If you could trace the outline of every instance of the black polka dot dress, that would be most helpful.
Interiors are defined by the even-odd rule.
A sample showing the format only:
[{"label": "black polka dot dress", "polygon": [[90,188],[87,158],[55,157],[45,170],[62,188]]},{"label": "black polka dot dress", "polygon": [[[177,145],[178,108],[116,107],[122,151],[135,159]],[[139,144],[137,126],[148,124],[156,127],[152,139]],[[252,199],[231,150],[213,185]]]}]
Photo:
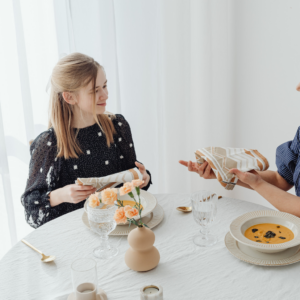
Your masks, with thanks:
[{"label": "black polka dot dress", "polygon": [[[49,197],[49,193],[54,190],[70,184],[74,184],[76,179],[80,177],[101,177],[127,170],[135,167],[136,156],[130,128],[129,124],[122,115],[117,115],[112,120],[117,133],[114,136],[114,142],[108,148],[105,136],[97,124],[84,128],[80,129],[77,138],[77,140],[83,152],[78,159],[72,158],[68,159],[60,158],[56,158],[57,152],[55,131],[52,128],[42,133],[35,139],[30,148],[31,156],[29,171],[29,176],[25,191],[21,198],[21,201],[25,209],[25,217],[28,224],[35,228],[37,228],[47,222],[67,213],[83,207],[84,201],[77,204],[67,203],[63,203],[54,207],[50,207]],[[150,180],[148,185],[142,189],[147,190],[152,182]]]}]

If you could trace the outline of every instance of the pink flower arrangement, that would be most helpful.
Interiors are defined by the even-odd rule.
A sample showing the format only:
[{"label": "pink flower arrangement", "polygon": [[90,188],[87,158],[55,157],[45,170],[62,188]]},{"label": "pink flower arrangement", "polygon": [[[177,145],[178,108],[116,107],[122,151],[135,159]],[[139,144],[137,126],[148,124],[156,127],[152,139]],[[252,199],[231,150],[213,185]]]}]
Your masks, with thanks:
[{"label": "pink flower arrangement", "polygon": [[129,193],[133,190],[133,184],[131,182],[127,182],[120,188],[119,192],[120,190],[120,196],[122,196]]},{"label": "pink flower arrangement", "polygon": [[108,188],[101,191],[101,198],[103,203],[106,204],[110,205],[114,205],[114,202],[117,201],[118,196],[117,193],[118,192],[117,189],[113,188],[112,189]]},{"label": "pink flower arrangement", "polygon": [[[124,208],[122,201],[118,199],[118,193],[117,195],[118,190],[114,188],[108,188],[96,193],[89,196],[88,201],[89,206],[93,208],[101,207],[100,204],[101,203],[114,206],[115,202],[118,207],[114,215],[114,219],[117,224],[125,223],[128,221],[130,227],[131,223],[132,223],[140,227],[148,226],[141,222],[141,214],[142,210],[140,196],[140,187],[145,181],[138,179],[131,182],[127,182],[123,184],[123,185],[119,190],[121,196],[127,194],[134,200],[135,204],[133,207],[127,204]],[[138,196],[138,202],[132,192],[134,188]],[[139,214],[140,219],[137,221],[133,218]]]},{"label": "pink flower arrangement", "polygon": [[90,202],[88,202],[90,207],[94,208],[100,205],[100,202],[98,196],[96,194],[92,194],[91,196],[90,194],[88,201]]},{"label": "pink flower arrangement", "polygon": [[[133,180],[132,182],[126,182],[120,189],[120,194],[121,196],[127,194],[133,199],[135,203],[134,208],[127,204],[124,208],[122,201],[118,200],[117,201],[118,208],[115,213],[114,218],[117,224],[124,223],[124,224],[128,221],[130,227],[131,223],[132,223],[140,227],[144,226],[148,226],[141,222],[141,213],[142,211],[140,196],[140,190],[139,186],[145,182],[137,178],[137,180]],[[136,191],[139,199],[139,201],[136,200],[132,192],[132,190],[135,188]],[[139,214],[140,218],[138,221],[137,221],[133,218]]]}]

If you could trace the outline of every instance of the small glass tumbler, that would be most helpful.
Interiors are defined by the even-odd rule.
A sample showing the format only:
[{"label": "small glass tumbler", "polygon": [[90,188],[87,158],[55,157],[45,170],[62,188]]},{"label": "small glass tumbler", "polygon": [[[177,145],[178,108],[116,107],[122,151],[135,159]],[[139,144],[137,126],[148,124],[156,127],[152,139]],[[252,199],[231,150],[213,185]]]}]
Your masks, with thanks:
[{"label": "small glass tumbler", "polygon": [[87,258],[82,258],[74,261],[71,266],[72,274],[72,278],[75,297],[76,300],[97,300],[97,270],[96,263],[93,259]]},{"label": "small glass tumbler", "polygon": [[100,237],[100,246],[96,248],[93,252],[95,257],[106,260],[117,255],[118,253],[118,248],[112,246],[109,242],[109,233],[113,231],[116,227],[116,223],[114,219],[114,215],[117,208],[115,205],[108,206],[104,209],[100,209],[99,207],[93,208],[88,205],[87,207],[88,217],[89,223],[92,230],[97,233]]},{"label": "small glass tumbler", "polygon": [[214,220],[216,215],[217,209],[217,203],[218,197],[215,193],[208,191],[203,190],[191,195],[192,209],[193,215],[195,222],[201,226],[202,228],[199,235],[195,236],[193,240],[196,245],[199,246],[205,247],[214,245],[217,241],[217,238],[213,235],[209,233],[209,228]]}]

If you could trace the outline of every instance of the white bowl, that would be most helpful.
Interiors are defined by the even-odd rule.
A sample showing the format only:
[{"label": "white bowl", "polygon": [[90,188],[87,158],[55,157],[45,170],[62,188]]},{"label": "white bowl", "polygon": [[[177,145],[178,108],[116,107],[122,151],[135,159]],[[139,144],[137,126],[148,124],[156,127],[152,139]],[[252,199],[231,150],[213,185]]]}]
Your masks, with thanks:
[{"label": "white bowl", "polygon": [[[157,199],[150,193],[146,191],[142,190],[140,190],[141,206],[142,204],[143,208],[141,216],[142,218],[151,213],[155,208],[157,204]],[[118,199],[121,200],[125,200],[134,201],[129,195],[125,195],[121,196],[118,195]],[[87,212],[88,198],[85,202],[84,207],[85,212]],[[136,200],[138,201],[138,197],[135,190],[132,191],[134,195]],[[141,218],[138,216],[132,217],[136,220],[138,220]],[[118,224],[121,225],[126,225],[129,223],[127,222],[124,224]]]},{"label": "white bowl", "polygon": [[[239,242],[253,248],[258,251],[266,253],[275,253],[280,252],[292,247],[296,246],[300,244],[300,218],[290,214],[277,211],[268,210],[264,211],[256,211],[247,213],[239,217],[232,222],[230,226],[230,232],[233,238]],[[265,244],[259,243],[252,241],[244,236],[245,231],[250,227],[261,223],[267,223],[276,224],[284,226],[288,228],[292,231],[294,235],[294,239],[290,241],[284,243],[278,244]]]}]

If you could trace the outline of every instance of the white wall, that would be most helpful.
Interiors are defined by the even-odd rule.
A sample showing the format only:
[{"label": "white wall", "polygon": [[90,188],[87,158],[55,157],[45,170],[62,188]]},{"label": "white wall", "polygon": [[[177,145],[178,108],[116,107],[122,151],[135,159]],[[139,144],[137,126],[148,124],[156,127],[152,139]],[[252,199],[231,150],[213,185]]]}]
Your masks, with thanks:
[{"label": "white wall", "polygon": [[[235,48],[235,71],[234,75],[235,89],[235,126],[236,124],[234,147],[253,147],[259,149],[268,159],[270,163],[270,169],[276,170],[275,159],[275,152],[277,146],[289,140],[293,139],[300,124],[300,93],[295,89],[300,80],[300,42],[299,37],[300,20],[299,16],[300,10],[300,2],[296,0],[280,1],[235,1],[234,16],[235,28],[234,32]],[[246,191],[238,187],[235,196],[239,198],[251,201],[261,201],[261,197],[250,191]],[[294,189],[290,190],[294,193]]]}]

